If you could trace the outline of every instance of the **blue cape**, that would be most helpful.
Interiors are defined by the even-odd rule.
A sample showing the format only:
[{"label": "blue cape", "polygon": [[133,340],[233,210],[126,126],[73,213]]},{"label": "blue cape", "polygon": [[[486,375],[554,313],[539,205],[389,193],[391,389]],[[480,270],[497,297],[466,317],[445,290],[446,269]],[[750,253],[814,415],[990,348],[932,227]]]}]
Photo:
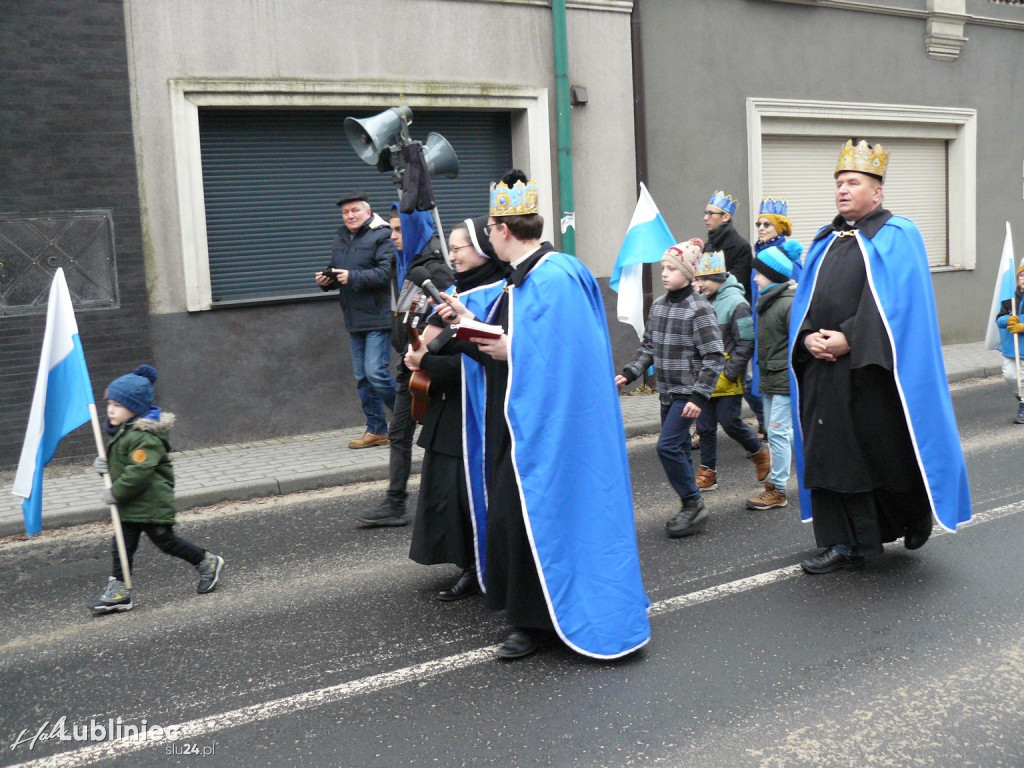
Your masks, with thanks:
[{"label": "blue cape", "polygon": [[649,602],[641,578],[628,459],[605,311],[597,281],[576,257],[552,251],[534,267],[520,287],[509,286],[509,378],[504,407],[513,442],[512,454],[526,527],[548,609],[557,633],[570,648],[584,655],[603,659],[620,658],[650,641]]},{"label": "blue cape", "polygon": [[[907,219],[893,215],[870,240],[857,231],[856,238],[864,258],[868,282],[892,346],[895,380],[934,518],[949,532],[972,517],[966,466],[958,434],[943,357],[932,283],[923,241],[917,226]],[[814,241],[806,258],[790,314],[790,368],[794,437],[794,451],[800,484],[801,517],[806,521],[812,518],[810,491],[803,487],[804,458],[800,414],[800,392],[792,364],[794,344],[813,297],[822,260],[838,233]],[[908,293],[918,298],[913,302],[904,301]]]},{"label": "blue cape", "polygon": [[[462,355],[463,460],[474,535],[475,555],[479,585],[486,592],[485,568],[487,507],[487,462],[485,433],[486,374],[483,366],[466,355]],[[477,317],[485,317],[489,307],[500,295],[505,285],[505,280],[501,279],[494,283],[483,285],[458,294],[459,300]]]}]

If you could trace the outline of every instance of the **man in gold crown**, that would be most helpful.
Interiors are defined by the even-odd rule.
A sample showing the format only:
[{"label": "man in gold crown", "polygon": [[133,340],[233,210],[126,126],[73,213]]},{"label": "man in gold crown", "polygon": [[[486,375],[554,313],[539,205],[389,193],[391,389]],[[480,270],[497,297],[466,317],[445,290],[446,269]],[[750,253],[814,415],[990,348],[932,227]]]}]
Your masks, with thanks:
[{"label": "man in gold crown", "polygon": [[967,477],[944,366],[930,273],[922,236],[914,223],[883,209],[883,181],[889,157],[881,145],[845,143],[835,170],[837,218],[818,232],[808,252],[790,315],[790,351],[793,376],[792,399],[797,467],[801,482],[801,510],[804,520],[812,519],[818,552],[800,564],[808,574],[863,567],[865,557],[883,553],[883,544],[901,538],[909,551],[925,545],[935,521],[952,532],[971,515]]},{"label": "man in gold crown", "polygon": [[[486,233],[499,258],[512,266],[505,290],[482,319],[505,330],[497,339],[471,339],[462,350],[482,363],[486,371],[486,402],[467,396],[468,422],[485,421],[487,504],[485,560],[481,563],[487,606],[505,612],[513,630],[498,650],[498,657],[515,660],[536,651],[545,635],[553,633],[576,652],[599,659],[617,658],[641,648],[649,641],[648,600],[641,580],[628,461],[616,386],[608,374],[613,367],[604,304],[595,278],[579,260],[540,241],[544,221],[537,211],[537,184],[514,170],[491,190],[491,206]],[[462,318],[473,316],[458,300],[446,298],[450,308]],[[476,454],[478,435],[467,431],[467,451]]]}]

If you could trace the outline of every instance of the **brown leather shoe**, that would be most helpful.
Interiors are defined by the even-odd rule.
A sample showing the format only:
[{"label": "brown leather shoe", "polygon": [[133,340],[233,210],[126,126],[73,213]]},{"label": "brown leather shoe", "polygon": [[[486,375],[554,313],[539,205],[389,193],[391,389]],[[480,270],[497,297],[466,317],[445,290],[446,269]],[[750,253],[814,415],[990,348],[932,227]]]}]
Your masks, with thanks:
[{"label": "brown leather shoe", "polygon": [[764,482],[770,473],[771,467],[771,455],[769,446],[765,445],[756,453],[749,456],[755,466],[758,482]]},{"label": "brown leather shoe", "polygon": [[746,506],[748,509],[763,510],[780,507],[785,507],[788,503],[786,495],[770,482],[765,482],[765,489],[762,493],[747,501]]},{"label": "brown leather shoe", "polygon": [[389,442],[388,434],[375,434],[367,432],[361,437],[350,441],[348,445],[349,449],[356,449],[377,446],[386,446]]},{"label": "brown leather shoe", "polygon": [[709,491],[717,489],[717,472],[707,467],[702,465],[698,470],[695,481],[698,488],[701,492]]}]

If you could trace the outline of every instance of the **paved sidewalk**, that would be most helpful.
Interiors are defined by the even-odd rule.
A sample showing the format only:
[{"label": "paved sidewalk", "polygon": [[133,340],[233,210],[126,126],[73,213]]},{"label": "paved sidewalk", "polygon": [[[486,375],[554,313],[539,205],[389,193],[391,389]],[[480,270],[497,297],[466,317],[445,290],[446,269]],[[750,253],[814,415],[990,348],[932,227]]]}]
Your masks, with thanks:
[{"label": "paved sidewalk", "polygon": [[[361,436],[363,429],[349,429],[201,449],[180,451],[173,454],[176,482],[176,499],[179,510],[230,500],[242,500],[388,478],[389,449],[385,446],[354,450],[347,448],[348,440]],[[101,479],[84,466],[80,472],[64,467],[59,474],[48,470],[44,483],[43,528],[49,529],[106,519],[109,513],[99,500],[102,489]],[[979,343],[945,346],[944,357],[950,382],[1000,374],[1001,355]],[[658,398],[649,395],[621,397],[626,437],[657,433],[660,429]],[[0,491],[0,536],[25,534],[19,497],[10,494],[10,481]],[[414,447],[413,472],[419,473],[422,450]]]}]

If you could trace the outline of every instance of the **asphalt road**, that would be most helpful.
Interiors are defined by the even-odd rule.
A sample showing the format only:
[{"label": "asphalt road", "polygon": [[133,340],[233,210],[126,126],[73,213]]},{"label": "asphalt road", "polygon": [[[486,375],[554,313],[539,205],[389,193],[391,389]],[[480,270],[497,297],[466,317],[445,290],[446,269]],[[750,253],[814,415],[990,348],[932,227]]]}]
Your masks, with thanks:
[{"label": "asphalt road", "polygon": [[[557,646],[511,664],[492,657],[508,628],[476,598],[448,605],[432,597],[458,575],[455,567],[424,568],[406,559],[411,529],[366,530],[355,527],[352,516],[381,497],[383,485],[372,484],[206,509],[180,516],[179,533],[223,555],[228,563],[218,591],[199,597],[192,569],[143,543],[136,558],[135,611],[93,618],[84,606],[102,587],[108,571],[108,531],[100,524],[48,532],[28,541],[0,540],[0,765],[213,766],[664,766],[724,767],[919,766],[1024,766],[1024,578],[1024,483],[1019,462],[1024,428],[1009,423],[1013,403],[999,382],[956,386],[954,397],[970,473],[976,521],[955,535],[938,535],[913,554],[896,545],[862,571],[807,577],[796,565],[814,545],[811,528],[800,523],[797,506],[765,512],[746,511],[742,501],[759,490],[740,448],[721,435],[719,489],[706,497],[713,514],[706,533],[684,540],[666,539],[662,526],[676,506],[649,437],[630,442],[641,560],[652,609],[653,641],[634,656],[611,663],[594,662]],[[179,738],[142,747],[130,740],[89,739],[142,723],[172,730]]]}]

